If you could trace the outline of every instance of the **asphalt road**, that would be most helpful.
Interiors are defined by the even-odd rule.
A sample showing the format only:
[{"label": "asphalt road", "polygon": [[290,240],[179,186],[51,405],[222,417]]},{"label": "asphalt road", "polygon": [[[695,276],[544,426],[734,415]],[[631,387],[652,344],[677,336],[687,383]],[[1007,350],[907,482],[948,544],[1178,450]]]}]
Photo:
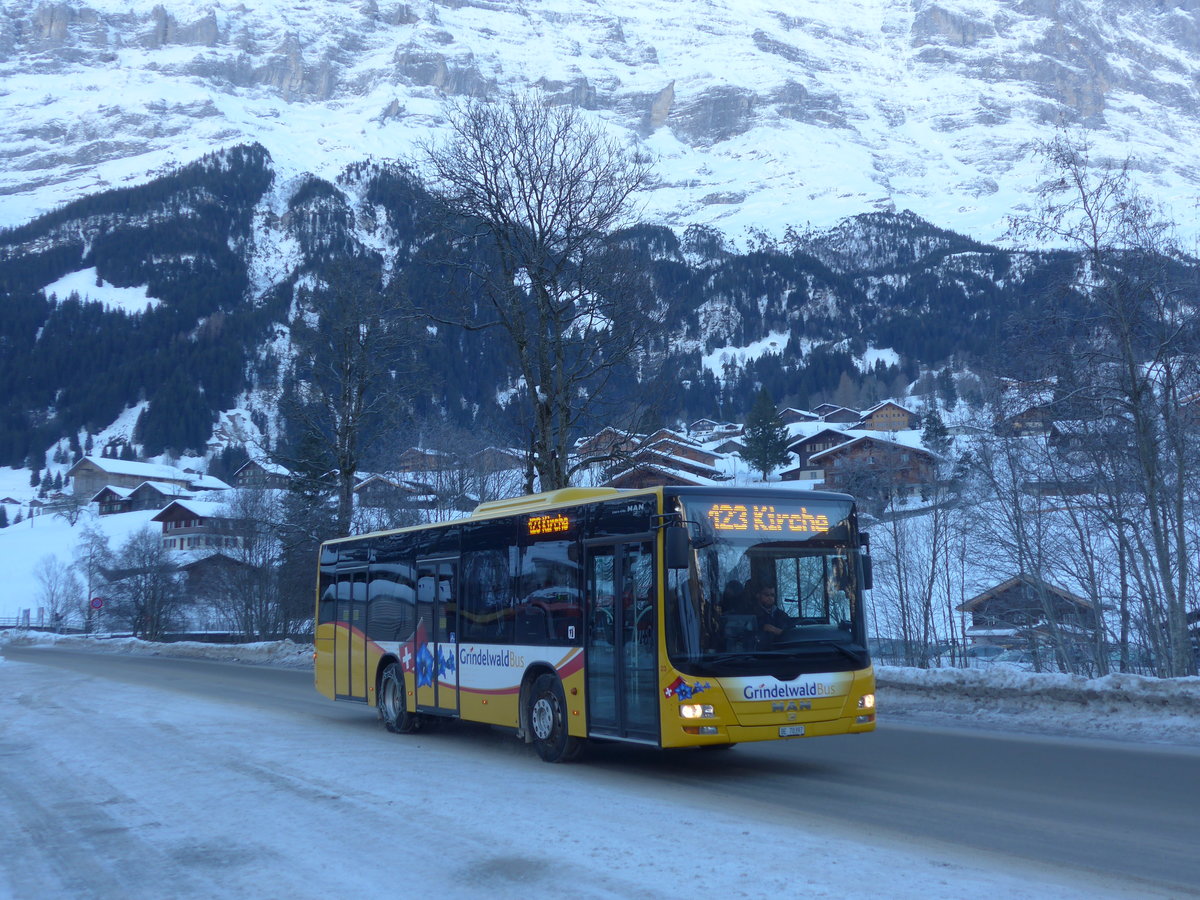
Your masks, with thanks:
[{"label": "asphalt road", "polygon": [[[713,753],[666,753],[611,744],[592,747],[580,765],[603,777],[676,786],[725,810],[736,806],[765,821],[818,820],[837,830],[888,839],[941,845],[1025,867],[1042,865],[1104,880],[1116,879],[1173,896],[1200,895],[1200,752],[1155,746],[911,726],[885,720],[874,734],[743,746]],[[221,663],[8,646],[2,651],[6,657],[211,699],[360,725],[375,711],[329,701],[315,694],[309,672]],[[513,738],[494,730],[461,726],[452,741],[509,744]]]}]

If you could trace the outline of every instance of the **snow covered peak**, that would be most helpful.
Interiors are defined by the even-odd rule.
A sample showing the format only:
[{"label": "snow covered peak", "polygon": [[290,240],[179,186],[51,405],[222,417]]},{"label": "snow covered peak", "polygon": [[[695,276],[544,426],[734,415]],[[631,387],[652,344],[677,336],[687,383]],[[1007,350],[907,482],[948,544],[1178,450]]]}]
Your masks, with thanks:
[{"label": "snow covered peak", "polygon": [[910,209],[939,226],[988,241],[1002,234],[1006,217],[1029,203],[1041,169],[1028,148],[1062,123],[1091,128],[1098,156],[1136,157],[1142,187],[1181,213],[1196,195],[1200,166],[1200,12],[1192,3],[1149,0],[842,0],[591,0],[449,0],[438,2],[223,0],[0,0],[0,149],[7,163],[0,171],[0,226],[15,226],[69,199],[136,181],[222,146],[259,141],[283,171],[332,177],[355,160],[399,157],[441,127],[446,97],[537,85],[551,98],[587,108],[657,156],[659,181],[646,215],[669,226],[709,223],[737,238],[754,228],[776,235],[789,225],[824,227],[861,212]]}]

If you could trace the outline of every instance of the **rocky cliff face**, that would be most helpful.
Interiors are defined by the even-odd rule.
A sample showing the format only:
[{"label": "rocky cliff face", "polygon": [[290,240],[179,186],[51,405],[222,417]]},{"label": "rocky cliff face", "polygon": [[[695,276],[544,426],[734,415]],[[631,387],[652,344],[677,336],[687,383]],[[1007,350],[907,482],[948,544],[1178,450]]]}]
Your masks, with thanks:
[{"label": "rocky cliff face", "polygon": [[863,211],[911,208],[930,221],[985,239],[996,238],[1005,217],[1027,201],[1040,173],[1028,146],[1062,124],[1090,129],[1099,155],[1134,156],[1147,190],[1186,209],[1200,173],[1200,10],[1194,0],[856,0],[834,4],[812,0],[602,0],[584,5],[572,0],[437,0],[433,2],[226,0],[76,0],[0,0],[0,154],[0,225],[14,226],[70,198],[136,181],[225,145],[259,140],[282,169],[331,177],[356,159],[397,157],[440,125],[442,104],[450,97],[537,85],[550,99],[590,109],[657,155],[660,180],[646,213],[665,224],[710,223],[738,237],[749,227],[776,233],[791,223],[825,225]]}]

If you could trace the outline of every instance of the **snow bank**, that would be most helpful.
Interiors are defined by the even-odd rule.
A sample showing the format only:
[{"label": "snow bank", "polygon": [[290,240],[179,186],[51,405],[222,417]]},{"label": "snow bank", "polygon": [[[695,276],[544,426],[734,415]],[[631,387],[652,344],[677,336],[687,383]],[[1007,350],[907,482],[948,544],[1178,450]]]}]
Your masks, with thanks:
[{"label": "snow bank", "polygon": [[[1114,674],[1094,679],[1062,674],[1034,673],[997,664],[987,669],[876,667],[878,706],[881,724],[908,723],[936,727],[964,727],[1055,736],[1080,736],[1200,747],[1200,678],[1163,679],[1127,674]],[[129,654],[199,659],[302,669],[312,667],[313,645],[286,641],[240,644],[216,644],[193,642],[157,643],[110,635],[66,636],[19,630],[0,632],[0,650],[6,642],[55,644],[63,647]]]},{"label": "snow bank", "polygon": [[880,721],[886,721],[889,715],[930,724],[963,725],[1056,735],[1075,735],[1200,746],[1200,678],[1162,679],[1130,674],[1115,674],[1093,679],[1057,673],[1033,673],[1010,667],[994,666],[986,670],[948,668],[928,669],[876,666]]},{"label": "snow bank", "polygon": [[312,668],[313,644],[297,644],[290,640],[236,644],[219,644],[199,642],[151,642],[129,637],[117,637],[102,634],[90,636],[74,635],[58,635],[17,629],[0,633],[0,649],[6,643],[35,644],[49,644],[74,649],[95,650],[133,655],[175,657],[294,668]]}]

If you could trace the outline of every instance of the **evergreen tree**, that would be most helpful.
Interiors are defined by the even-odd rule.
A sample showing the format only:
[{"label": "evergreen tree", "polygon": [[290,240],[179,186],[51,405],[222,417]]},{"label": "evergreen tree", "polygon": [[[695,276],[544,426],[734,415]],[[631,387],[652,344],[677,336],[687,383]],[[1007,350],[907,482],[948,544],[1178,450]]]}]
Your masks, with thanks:
[{"label": "evergreen tree", "polygon": [[0,528],[6,528],[9,524],[7,510],[6,506],[0,505]]},{"label": "evergreen tree", "polygon": [[931,450],[944,455],[950,446],[950,436],[947,428],[937,408],[931,408],[923,418],[922,443]]},{"label": "evergreen tree", "polygon": [[37,488],[41,483],[41,475],[40,470],[35,468],[32,471],[29,483],[31,487]]},{"label": "evergreen tree", "polygon": [[746,422],[743,457],[766,479],[775,467],[789,461],[787,427],[781,422],[770,394],[765,388],[760,391]]}]

